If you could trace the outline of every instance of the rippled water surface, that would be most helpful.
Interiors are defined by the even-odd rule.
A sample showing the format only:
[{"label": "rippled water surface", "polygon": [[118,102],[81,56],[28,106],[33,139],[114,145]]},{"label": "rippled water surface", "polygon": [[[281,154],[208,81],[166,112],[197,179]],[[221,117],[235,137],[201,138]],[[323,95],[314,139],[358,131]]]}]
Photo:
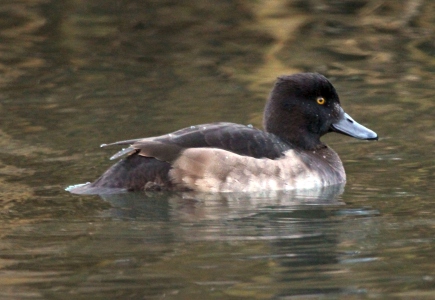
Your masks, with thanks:
[{"label": "rippled water surface", "polygon": [[[66,1],[25,0],[0,4],[0,299],[418,299],[435,299],[435,228],[434,185],[435,105],[433,92],[435,65],[435,6],[430,0],[372,1],[296,1],[288,0],[260,1]],[[112,163],[107,159],[119,149],[99,149],[101,143],[161,134],[194,124],[216,121],[229,121],[260,126],[264,102],[276,76],[303,71],[321,72],[336,86],[344,109],[359,122],[376,131],[380,137],[379,142],[366,142],[335,134],[323,138],[342,158],[348,177],[347,185],[312,191],[248,194],[137,193],[101,196],[76,196],[63,191],[68,185],[94,180]]]}]

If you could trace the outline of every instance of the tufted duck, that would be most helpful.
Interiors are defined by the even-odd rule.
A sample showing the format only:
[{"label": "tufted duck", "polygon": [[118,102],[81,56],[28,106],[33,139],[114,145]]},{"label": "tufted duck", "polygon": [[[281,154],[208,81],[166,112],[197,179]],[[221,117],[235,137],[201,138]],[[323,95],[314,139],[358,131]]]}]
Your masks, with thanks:
[{"label": "tufted duck", "polygon": [[333,131],[364,140],[377,140],[377,134],[369,129],[359,124],[343,111],[337,93],[331,83],[323,75],[312,73],[303,73],[279,77],[266,103],[264,114],[264,131],[248,126],[231,123],[214,123],[192,126],[161,136],[123,141],[101,146],[128,145],[128,147],[115,154],[111,159],[127,156],[108,169],[96,182],[68,187],[69,192],[80,194],[97,194],[125,190],[131,191],[140,190],[189,190],[207,192],[247,192],[267,190],[284,190],[321,187],[345,182],[346,176],[340,157],[329,147],[320,141],[320,137],[329,132]]}]

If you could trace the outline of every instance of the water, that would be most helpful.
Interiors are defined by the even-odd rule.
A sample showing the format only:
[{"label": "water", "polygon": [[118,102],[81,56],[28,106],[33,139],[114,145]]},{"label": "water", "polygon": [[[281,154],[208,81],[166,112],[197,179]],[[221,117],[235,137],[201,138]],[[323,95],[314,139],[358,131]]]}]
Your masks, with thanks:
[{"label": "water", "polygon": [[[431,299],[435,297],[434,220],[434,127],[433,74],[434,70],[433,17],[435,8],[430,1],[190,1],[95,1],[91,3],[68,1],[24,1],[0,4],[2,19],[0,26],[0,125],[0,299],[311,299]],[[323,138],[342,157],[348,176],[347,185],[326,190],[291,193],[235,194],[136,193],[106,196],[75,196],[64,191],[65,186],[95,180],[112,162],[107,159],[120,149],[98,147],[103,143],[167,133],[180,128],[213,121],[227,121],[260,126],[264,102],[276,76],[301,71],[315,71],[325,74],[337,88],[344,108],[354,119],[380,134],[379,142],[363,142],[335,134]]]}]

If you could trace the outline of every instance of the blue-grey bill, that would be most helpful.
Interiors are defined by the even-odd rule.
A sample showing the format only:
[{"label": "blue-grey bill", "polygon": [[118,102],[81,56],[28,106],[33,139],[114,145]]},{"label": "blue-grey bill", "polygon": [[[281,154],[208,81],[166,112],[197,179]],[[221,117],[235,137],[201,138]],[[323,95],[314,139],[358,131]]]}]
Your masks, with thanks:
[{"label": "blue-grey bill", "polygon": [[360,124],[351,118],[348,114],[343,112],[341,118],[336,122],[331,125],[333,131],[341,133],[358,139],[369,140],[378,140],[378,135],[373,131]]}]

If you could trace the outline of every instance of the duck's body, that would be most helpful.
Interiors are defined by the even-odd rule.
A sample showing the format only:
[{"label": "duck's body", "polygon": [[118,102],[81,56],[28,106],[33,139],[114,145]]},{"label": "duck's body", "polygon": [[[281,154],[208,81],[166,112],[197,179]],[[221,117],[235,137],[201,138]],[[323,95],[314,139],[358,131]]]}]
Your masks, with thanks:
[{"label": "duck's body", "polygon": [[74,193],[101,193],[113,189],[138,190],[189,190],[209,192],[221,192],[275,190],[283,190],[318,187],[342,183],[347,179],[341,160],[333,150],[320,141],[320,137],[331,130],[362,139],[377,139],[377,135],[372,131],[356,123],[342,110],[335,90],[326,78],[318,74],[304,73],[279,78],[267,102],[264,117],[264,131],[248,126],[230,123],[215,123],[192,126],[163,136],[117,142],[109,145],[130,145],[111,157],[114,159],[126,154],[130,154],[110,168],[94,183],[73,187],[68,190]]}]

